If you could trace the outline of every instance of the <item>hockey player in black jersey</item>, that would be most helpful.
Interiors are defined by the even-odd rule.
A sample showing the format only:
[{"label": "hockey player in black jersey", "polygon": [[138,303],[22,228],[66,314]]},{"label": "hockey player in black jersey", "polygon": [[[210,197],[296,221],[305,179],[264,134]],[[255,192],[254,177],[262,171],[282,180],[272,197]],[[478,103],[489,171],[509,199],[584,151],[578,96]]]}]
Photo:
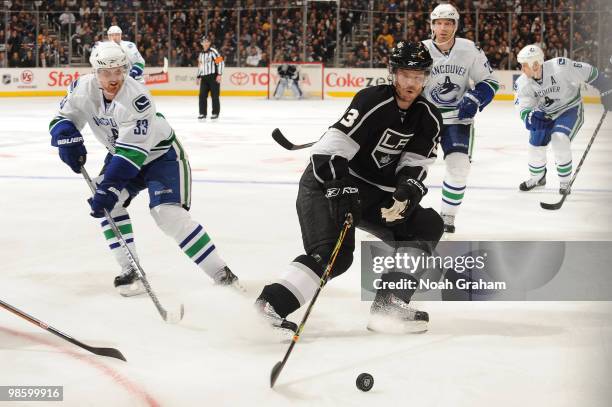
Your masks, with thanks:
[{"label": "hockey player in black jersey", "polygon": [[274,94],[274,98],[278,99],[282,98],[287,88],[291,90],[295,98],[300,99],[303,97],[303,93],[299,85],[300,73],[298,68],[296,65],[286,64],[282,64],[278,66],[277,70],[279,78]]},{"label": "hockey player in black jersey", "polygon": [[[312,148],[310,162],[300,181],[296,205],[306,254],[296,257],[276,282],[265,286],[256,302],[258,308],[276,327],[296,329],[296,324],[286,320],[287,316],[311,300],[317,288],[347,213],[352,213],[354,224],[388,241],[409,241],[399,249],[405,252],[431,253],[443,233],[443,220],[435,210],[421,207],[419,203],[428,190],[422,182],[426,176],[428,166],[435,161],[442,123],[438,110],[421,95],[432,61],[430,54],[423,44],[400,41],[392,51],[389,61],[389,68],[392,84],[369,87],[358,92],[338,122],[334,123]],[[414,309],[408,305],[414,290],[379,290],[372,305],[369,330],[381,331],[378,321],[390,319],[402,333],[427,330],[428,314]],[[336,278],[351,266],[355,244],[355,229],[350,228],[339,253],[330,278]],[[382,275],[383,282],[395,282],[418,278],[418,273],[411,274],[393,271]]]}]

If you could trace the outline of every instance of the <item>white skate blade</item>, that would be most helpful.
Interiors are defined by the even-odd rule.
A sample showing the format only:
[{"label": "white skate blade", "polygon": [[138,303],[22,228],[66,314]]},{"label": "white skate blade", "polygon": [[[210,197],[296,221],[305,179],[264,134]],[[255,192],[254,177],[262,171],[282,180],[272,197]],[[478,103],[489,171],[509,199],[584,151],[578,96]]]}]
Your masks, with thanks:
[{"label": "white skate blade", "polygon": [[137,280],[132,283],[127,285],[123,285],[116,287],[117,290],[121,296],[127,297],[131,297],[139,295],[146,293],[146,289],[140,280]]},{"label": "white skate blade", "polygon": [[400,320],[391,316],[381,315],[371,315],[367,327],[368,330],[379,333],[392,334],[422,333],[428,331],[428,325],[427,321],[417,320],[419,321],[412,321]]}]

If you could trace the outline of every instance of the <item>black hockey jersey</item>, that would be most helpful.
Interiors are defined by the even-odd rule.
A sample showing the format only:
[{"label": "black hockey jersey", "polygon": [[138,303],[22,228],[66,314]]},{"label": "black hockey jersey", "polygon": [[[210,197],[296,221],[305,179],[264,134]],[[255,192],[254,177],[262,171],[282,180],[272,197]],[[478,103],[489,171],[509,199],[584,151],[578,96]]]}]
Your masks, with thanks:
[{"label": "black hockey jersey", "polygon": [[297,68],[295,65],[283,64],[279,66],[278,66],[277,70],[278,74],[281,78],[292,79],[298,79],[298,73]]},{"label": "black hockey jersey", "polygon": [[437,159],[437,149],[443,123],[441,116],[436,107],[422,96],[418,96],[407,110],[401,111],[396,103],[393,85],[380,85],[363,89],[357,93],[339,121],[332,125],[311,150],[311,160],[315,176],[319,182],[346,176],[346,160],[348,160],[348,173],[386,191],[394,191],[397,179],[396,174],[401,170],[402,174],[422,181],[427,176],[427,168]]}]

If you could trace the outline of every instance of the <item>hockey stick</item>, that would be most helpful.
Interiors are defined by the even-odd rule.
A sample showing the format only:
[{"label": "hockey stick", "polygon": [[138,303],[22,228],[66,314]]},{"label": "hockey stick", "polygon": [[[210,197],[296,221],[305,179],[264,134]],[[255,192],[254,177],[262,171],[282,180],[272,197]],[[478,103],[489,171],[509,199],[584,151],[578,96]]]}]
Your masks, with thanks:
[{"label": "hockey stick", "polygon": [[5,309],[26,320],[31,323],[40,327],[65,340],[90,352],[97,355],[115,358],[120,360],[127,361],[120,351],[114,348],[109,348],[93,347],[85,344],[77,340],[49,325],[6,303],[0,300],[0,307]]},{"label": "hockey stick", "polygon": [[[159,313],[166,322],[171,323],[178,323],[183,318],[184,312],[184,307],[182,303],[178,311],[170,313],[162,306],[145,276],[144,271],[138,262],[136,261],[134,256],[110,214],[105,208],[104,210],[105,217],[112,230],[119,241],[120,244],[124,250],[133,269],[137,271],[147,293],[151,298]],[[95,194],[96,186],[83,166],[81,166],[81,172],[93,194]]]},{"label": "hockey stick", "polygon": [[168,60],[165,56],[164,58],[163,67],[161,72],[156,72],[148,74],[146,75],[153,76],[165,74],[168,72]]},{"label": "hockey stick", "polygon": [[317,299],[322,289],[326,283],[330,275],[336,259],[346,235],[353,222],[352,214],[347,214],[338,239],[332,252],[324,273],[321,278],[319,286],[313,297],[291,342],[285,354],[283,359],[275,364],[271,371],[270,382],[270,386],[272,389],[275,383],[286,363],[304,328],[306,322]]},{"label": "hockey stick", "polygon": [[561,208],[563,204],[571,190],[571,188],[590,149],[607,114],[607,110],[604,110],[600,120],[590,140],[574,173],[571,180],[562,197],[561,200],[555,203],[550,203],[540,202],[541,208],[548,210],[557,210]]},{"label": "hockey stick", "polygon": [[308,143],[299,145],[294,144],[287,139],[277,127],[272,133],[272,137],[279,145],[288,150],[298,150],[302,149],[307,148],[315,144],[315,142]]}]

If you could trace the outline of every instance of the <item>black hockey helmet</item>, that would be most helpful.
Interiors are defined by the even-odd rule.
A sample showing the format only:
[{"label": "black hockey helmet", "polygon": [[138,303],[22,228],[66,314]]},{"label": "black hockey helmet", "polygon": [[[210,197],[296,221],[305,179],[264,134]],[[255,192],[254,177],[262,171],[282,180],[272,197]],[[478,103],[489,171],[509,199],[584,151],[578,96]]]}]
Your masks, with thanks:
[{"label": "black hockey helmet", "polygon": [[389,58],[389,71],[392,72],[397,68],[405,69],[429,71],[433,61],[427,47],[421,42],[417,42],[399,41],[391,51]]}]

